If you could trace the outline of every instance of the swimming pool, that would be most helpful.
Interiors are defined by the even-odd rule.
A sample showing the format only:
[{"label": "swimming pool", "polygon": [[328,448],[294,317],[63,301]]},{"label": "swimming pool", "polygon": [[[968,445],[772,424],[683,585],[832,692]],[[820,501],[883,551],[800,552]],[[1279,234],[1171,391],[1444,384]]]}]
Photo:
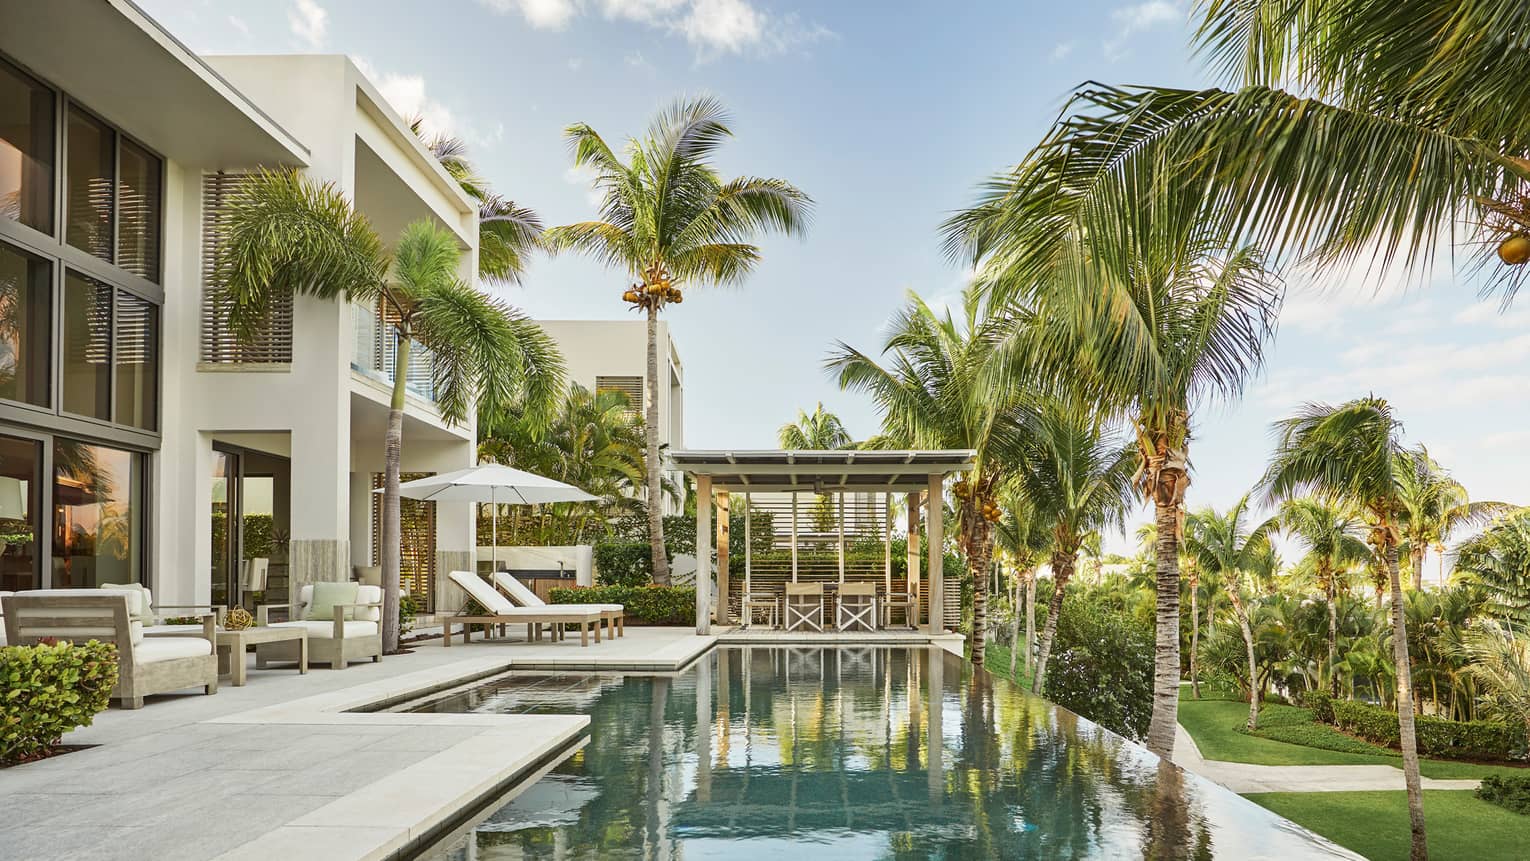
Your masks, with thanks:
[{"label": "swimming pool", "polygon": [[1139,747],[936,648],[740,648],[717,648],[680,673],[668,675],[516,672],[416,705],[418,711],[501,713],[583,713],[591,716],[590,741],[513,799],[428,856],[432,859],[612,858],[693,859],[882,858],[1349,858],[1356,857],[1218,786],[1165,764]]}]

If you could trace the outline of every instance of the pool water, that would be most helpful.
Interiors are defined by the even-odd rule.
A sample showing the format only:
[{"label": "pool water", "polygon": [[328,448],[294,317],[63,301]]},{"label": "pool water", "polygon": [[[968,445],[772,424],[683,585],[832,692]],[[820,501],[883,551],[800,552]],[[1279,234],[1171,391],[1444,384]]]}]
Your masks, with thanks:
[{"label": "pool water", "polygon": [[445,859],[785,859],[1193,858],[1279,859],[1355,857],[1222,788],[1159,761],[1140,747],[935,648],[717,648],[680,673],[669,675],[515,673],[423,704],[421,711],[500,713],[583,713],[591,716],[589,743],[466,833],[429,857]]}]

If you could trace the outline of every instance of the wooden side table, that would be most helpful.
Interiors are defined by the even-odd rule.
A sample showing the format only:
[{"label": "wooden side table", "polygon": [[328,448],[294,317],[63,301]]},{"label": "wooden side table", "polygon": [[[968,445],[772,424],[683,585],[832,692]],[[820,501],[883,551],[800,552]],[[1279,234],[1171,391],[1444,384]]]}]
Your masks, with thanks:
[{"label": "wooden side table", "polygon": [[245,655],[247,647],[255,644],[288,641],[298,641],[298,669],[301,675],[308,672],[308,654],[307,631],[301,628],[289,627],[258,626],[237,630],[219,630],[216,635],[220,674],[227,673],[231,675],[231,685],[236,686],[245,686],[247,669]]}]

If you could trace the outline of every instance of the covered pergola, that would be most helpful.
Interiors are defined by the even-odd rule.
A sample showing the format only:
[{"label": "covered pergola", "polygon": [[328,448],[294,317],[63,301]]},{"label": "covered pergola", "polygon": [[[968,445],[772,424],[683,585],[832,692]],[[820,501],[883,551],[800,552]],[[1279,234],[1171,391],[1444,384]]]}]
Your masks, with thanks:
[{"label": "covered pergola", "polygon": [[[790,575],[793,582],[798,578],[799,496],[833,499],[839,511],[836,519],[839,582],[846,580],[845,496],[851,495],[881,496],[881,521],[877,524],[885,549],[881,580],[891,589],[891,546],[893,531],[893,499],[899,494],[906,496],[907,572],[909,591],[917,594],[920,578],[919,511],[924,508],[928,534],[926,553],[929,579],[922,616],[928,635],[944,634],[943,534],[942,495],[946,476],[971,470],[975,453],[971,450],[698,450],[671,452],[673,466],[693,476],[697,493],[696,552],[698,562],[697,633],[707,635],[713,618],[721,624],[732,622],[729,602],[728,525],[730,494],[742,495],[750,512],[752,494],[786,494],[790,500]],[[713,548],[713,507],[716,511],[718,608],[711,607],[711,589],[705,587]],[[747,535],[752,517],[745,517],[744,572],[746,591],[753,576],[752,543]]]}]

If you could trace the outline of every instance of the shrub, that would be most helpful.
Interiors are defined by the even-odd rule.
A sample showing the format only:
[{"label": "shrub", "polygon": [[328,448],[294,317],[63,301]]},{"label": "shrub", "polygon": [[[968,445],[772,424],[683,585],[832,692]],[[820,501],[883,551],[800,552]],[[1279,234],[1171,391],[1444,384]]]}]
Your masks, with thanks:
[{"label": "shrub", "polygon": [[1490,775],[1483,778],[1474,795],[1480,799],[1520,814],[1530,815],[1530,775]]},{"label": "shrub", "polygon": [[399,634],[401,638],[410,634],[413,630],[418,612],[418,601],[413,594],[406,591],[401,594],[398,607],[399,615]]},{"label": "shrub", "polygon": [[598,543],[592,548],[597,579],[602,586],[640,586],[648,584],[652,577],[652,563],[650,547],[647,542],[627,541],[611,541]]},{"label": "shrub", "polygon": [[1053,650],[1044,684],[1044,695],[1050,700],[1124,736],[1136,739],[1145,737],[1151,717],[1154,658],[1154,634],[1128,614],[1105,607],[1081,595],[1068,594],[1059,617]]},{"label": "shrub", "polygon": [[[1415,719],[1417,748],[1421,755],[1452,759],[1509,760],[1524,756],[1526,747],[1526,731],[1520,726],[1480,721],[1462,722],[1420,715]],[[1400,748],[1400,732],[1397,713],[1381,707],[1353,701],[1333,700],[1334,725],[1369,741],[1392,748]]]},{"label": "shrub", "polygon": [[556,604],[580,603],[584,604],[609,603],[624,605],[626,621],[656,625],[695,625],[695,609],[696,593],[693,587],[668,587],[648,585],[644,586],[601,586],[586,588],[556,588],[550,591],[550,602]]},{"label": "shrub", "polygon": [[1328,724],[1334,724],[1334,698],[1324,691],[1316,690],[1308,690],[1302,696],[1301,701],[1302,705],[1311,711],[1313,719],[1321,723]]},{"label": "shrub", "polygon": [[57,746],[66,732],[91,724],[95,714],[105,709],[118,675],[116,646],[93,640],[79,645],[68,641],[0,648],[0,735],[0,763],[10,764],[40,758]]}]

